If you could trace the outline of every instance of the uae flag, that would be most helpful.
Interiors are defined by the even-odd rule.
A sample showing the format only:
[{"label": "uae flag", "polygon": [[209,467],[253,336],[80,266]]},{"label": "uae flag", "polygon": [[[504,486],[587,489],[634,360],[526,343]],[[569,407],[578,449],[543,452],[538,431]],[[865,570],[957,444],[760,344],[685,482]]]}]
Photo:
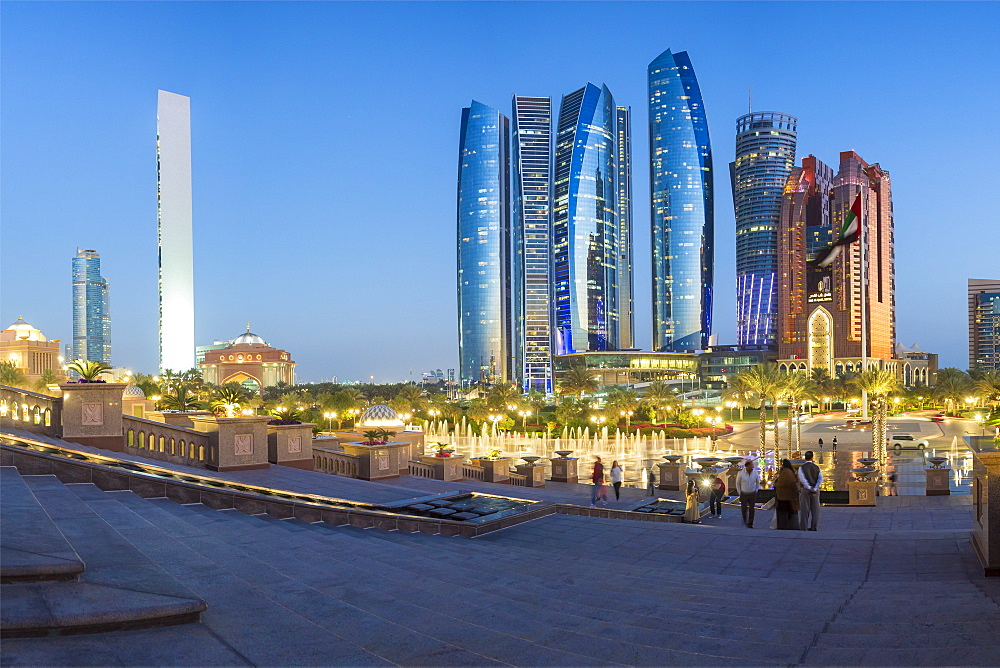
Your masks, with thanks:
[{"label": "uae flag", "polygon": [[862,211],[861,194],[859,192],[847,215],[840,231],[839,239],[819,253],[810,264],[818,268],[824,268],[830,265],[839,255],[842,248],[856,241],[859,237]]}]

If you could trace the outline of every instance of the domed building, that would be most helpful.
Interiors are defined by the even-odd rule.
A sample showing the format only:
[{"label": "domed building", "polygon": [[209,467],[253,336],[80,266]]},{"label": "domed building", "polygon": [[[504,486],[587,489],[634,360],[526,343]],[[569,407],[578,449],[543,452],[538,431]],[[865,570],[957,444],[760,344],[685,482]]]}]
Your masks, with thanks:
[{"label": "domed building", "polygon": [[59,350],[60,339],[50,340],[39,330],[20,317],[5,330],[0,331],[0,360],[11,362],[24,373],[29,384],[39,380],[46,370],[53,370],[58,381],[66,381],[66,375],[62,368]]},{"label": "domed building", "polygon": [[238,383],[250,390],[258,393],[265,387],[275,386],[279,383],[294,385],[294,368],[296,364],[291,358],[288,352],[271,346],[261,337],[251,332],[248,324],[247,331],[228,342],[224,347],[205,351],[203,360],[198,363],[205,382],[220,385],[231,383]]},{"label": "domed building", "polygon": [[397,412],[388,405],[378,404],[367,408],[358,419],[357,423],[359,428],[365,429],[396,428],[402,429],[406,424],[399,416]]}]

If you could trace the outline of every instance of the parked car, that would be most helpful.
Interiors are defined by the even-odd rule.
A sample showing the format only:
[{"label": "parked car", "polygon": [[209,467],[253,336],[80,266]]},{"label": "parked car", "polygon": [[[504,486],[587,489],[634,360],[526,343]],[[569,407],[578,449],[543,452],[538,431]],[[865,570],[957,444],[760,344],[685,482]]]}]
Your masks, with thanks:
[{"label": "parked car", "polygon": [[934,422],[944,422],[946,417],[944,413],[939,413],[931,417],[931,421]]},{"label": "parked car", "polygon": [[916,437],[912,434],[900,433],[892,434],[887,438],[887,446],[891,446],[897,450],[901,450],[902,448],[924,450],[929,445],[928,441]]}]

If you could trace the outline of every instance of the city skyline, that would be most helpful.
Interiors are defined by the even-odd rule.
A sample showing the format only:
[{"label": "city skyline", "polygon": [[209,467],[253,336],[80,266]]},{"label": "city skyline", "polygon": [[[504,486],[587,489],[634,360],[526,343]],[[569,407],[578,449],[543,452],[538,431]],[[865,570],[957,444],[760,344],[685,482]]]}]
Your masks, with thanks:
[{"label": "city skyline", "polygon": [[[171,89],[193,98],[194,174],[197,344],[227,336],[235,324],[252,318],[264,336],[296,354],[301,378],[407,379],[409,369],[456,367],[454,315],[454,166],[456,111],[472,97],[505,110],[512,94],[566,91],[575,81],[606,81],[620,106],[642,106],[645,62],[665,48],[684,49],[695,62],[717,154],[733,156],[732,120],[746,109],[746,83],[753,83],[755,107],[783,110],[800,118],[799,147],[820,156],[849,148],[877,157],[892,170],[896,224],[898,340],[941,353],[943,366],[966,366],[965,283],[969,276],[995,275],[996,263],[981,243],[981,228],[994,218],[985,196],[996,135],[985,111],[996,106],[997,92],[989,88],[986,23],[996,7],[956,5],[856,6],[849,12],[799,4],[595,6],[586,23],[629,30],[630,38],[611,59],[579,49],[597,30],[570,16],[572,30],[554,36],[541,48],[548,54],[573,53],[540,70],[514,48],[527,12],[551,17],[559,8],[542,2],[536,7],[469,5],[462,19],[434,5],[395,6],[384,21],[364,6],[255,7],[251,6],[6,6],[3,30],[3,252],[1,316],[11,321],[20,314],[55,338],[69,339],[71,315],[66,303],[64,255],[75,247],[100,248],[116,286],[115,363],[146,371],[156,368],[156,243],[151,232],[156,171],[152,163],[152,90]],[[921,114],[944,114],[964,129],[956,141],[934,143],[935,159],[965,165],[962,197],[954,198],[935,185],[940,173],[926,169],[926,143],[906,96],[927,76],[948,76],[961,91],[958,104],[924,100]],[[714,325],[720,344],[736,343],[734,226],[727,175],[715,170],[716,258]],[[486,51],[506,60],[494,75],[482,77],[448,40],[431,48],[408,36],[414,26],[435,24],[451,35],[476,17],[494,21],[508,33]],[[775,45],[748,52],[739,42],[740,23],[752,15],[811,32],[817,43],[830,45],[798,63]],[[649,304],[646,181],[640,173],[634,184],[635,304]],[[880,43],[882,73],[836,71],[835,43],[849,30],[862,42]],[[419,99],[412,122],[423,132],[406,134],[389,124],[390,97],[373,83],[390,60],[404,74],[392,96]],[[398,334],[367,325],[385,311],[410,311],[428,320],[397,350]],[[374,36],[398,41],[387,53],[361,64],[350,55]],[[357,34],[332,47],[314,26],[351,23]],[[245,45],[233,25],[276,26],[257,46]],[[650,317],[636,307],[636,347],[649,349]],[[647,165],[644,131],[634,138],[632,165]],[[29,245],[41,225],[61,244]],[[324,102],[334,89],[354,102],[341,108]],[[147,53],[154,29],[166,48],[162,54]],[[651,26],[668,14],[675,28],[665,35]],[[956,72],[938,58],[944,50],[964,65]],[[890,22],[897,27],[890,36],[875,27]],[[329,73],[354,69],[342,82]],[[20,288],[24,276],[33,278],[30,292]],[[269,62],[292,43],[288,56]],[[849,92],[868,89],[863,101]],[[339,326],[347,315],[354,327]]]}]

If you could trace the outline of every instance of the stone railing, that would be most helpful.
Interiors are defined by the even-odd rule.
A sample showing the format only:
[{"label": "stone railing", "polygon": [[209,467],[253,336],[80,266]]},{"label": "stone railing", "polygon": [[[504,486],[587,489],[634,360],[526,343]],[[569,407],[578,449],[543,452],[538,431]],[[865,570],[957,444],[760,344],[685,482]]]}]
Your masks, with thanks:
[{"label": "stone railing", "polygon": [[194,467],[203,468],[218,464],[218,455],[210,444],[207,434],[183,427],[171,425],[162,422],[124,415],[122,419],[125,433],[125,451],[131,454]]},{"label": "stone railing", "polygon": [[314,462],[314,471],[346,477],[358,478],[359,457],[342,452],[313,446],[312,451]]},{"label": "stone railing", "polygon": [[464,478],[479,481],[484,481],[485,477],[485,468],[474,464],[464,463],[462,466]]},{"label": "stone railing", "polygon": [[431,479],[436,479],[436,468],[432,465],[411,459],[408,463],[409,467],[409,475],[416,477],[419,477]]},{"label": "stone railing", "polygon": [[508,484],[516,486],[528,487],[530,485],[528,481],[528,477],[511,471],[508,480],[509,480]]},{"label": "stone railing", "polygon": [[5,427],[39,433],[55,437],[61,436],[61,399],[11,386],[0,385],[0,429]]}]

